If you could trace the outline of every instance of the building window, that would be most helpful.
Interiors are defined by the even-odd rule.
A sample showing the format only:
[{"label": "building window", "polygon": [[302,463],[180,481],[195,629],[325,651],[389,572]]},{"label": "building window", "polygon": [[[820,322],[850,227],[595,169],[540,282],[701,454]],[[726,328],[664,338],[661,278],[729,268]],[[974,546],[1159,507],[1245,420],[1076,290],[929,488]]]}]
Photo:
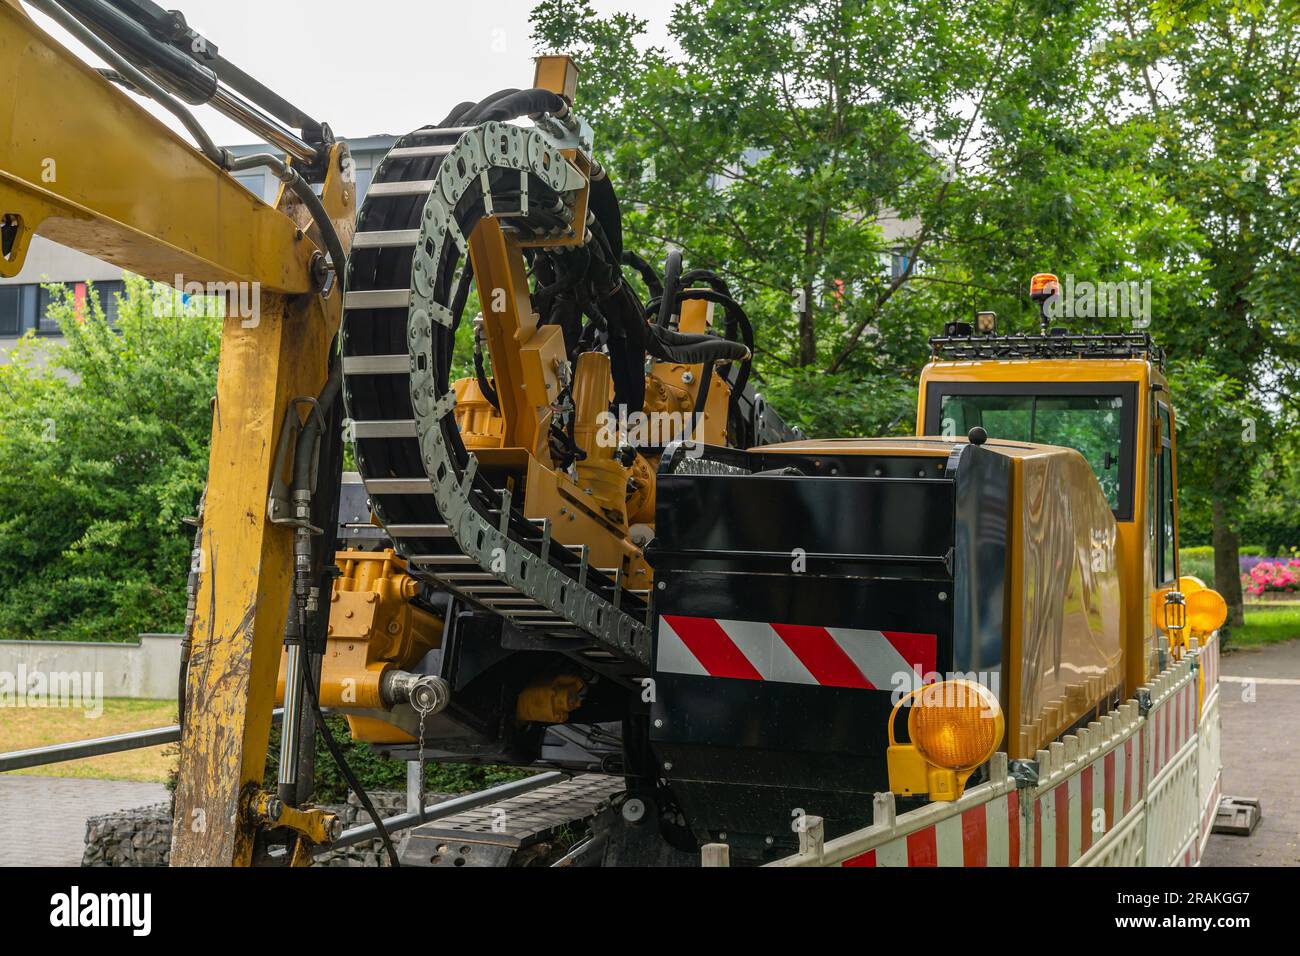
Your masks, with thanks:
[{"label": "building window", "polygon": [[906,252],[900,251],[896,251],[891,254],[890,270],[891,276],[891,280],[896,280],[903,276],[907,271],[910,262],[910,258]]},{"label": "building window", "polygon": [[60,330],[57,321],[49,317],[48,313],[54,298],[50,290],[44,284],[38,287],[37,306],[37,316],[36,329],[37,333],[43,335],[58,334]]},{"label": "building window", "polygon": [[120,280],[94,282],[93,286],[108,324],[115,327],[118,319],[118,295],[125,295],[125,282]]},{"label": "building window", "polygon": [[[118,316],[118,304],[117,295],[125,295],[125,282],[121,280],[103,280],[96,282],[63,283],[69,289],[74,306],[74,315],[81,321],[91,314],[91,287],[95,291],[108,324],[115,327]],[[60,335],[59,323],[48,315],[49,311],[57,297],[42,284],[38,288],[35,330],[42,335]]]},{"label": "building window", "polygon": [[0,286],[0,336],[19,336],[24,330],[23,316],[21,311],[22,297],[22,287],[17,285]]},{"label": "building window", "polygon": [[265,200],[265,173],[250,173],[252,174],[236,175],[233,177],[243,186],[260,199]]}]

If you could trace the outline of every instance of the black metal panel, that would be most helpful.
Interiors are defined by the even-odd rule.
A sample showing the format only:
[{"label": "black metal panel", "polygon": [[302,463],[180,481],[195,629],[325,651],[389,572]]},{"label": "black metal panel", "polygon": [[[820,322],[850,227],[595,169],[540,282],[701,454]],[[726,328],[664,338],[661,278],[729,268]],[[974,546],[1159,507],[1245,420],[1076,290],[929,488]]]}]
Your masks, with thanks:
[{"label": "black metal panel", "polygon": [[[651,706],[651,741],[665,775],[699,839],[717,830],[782,839],[789,836],[790,814],[801,807],[847,827],[861,824],[860,817],[842,817],[849,806],[870,814],[871,794],[888,787],[885,763],[887,721],[895,700],[894,687],[869,690],[655,672],[655,700]],[[936,581],[678,571],[661,575],[660,606],[671,613],[691,616],[883,630],[904,630],[937,634],[937,669],[951,669],[951,617],[950,582]]]},{"label": "black metal panel", "polygon": [[719,475],[662,475],[658,477],[655,552],[661,557],[690,552],[760,552],[791,555],[797,550],[810,554],[868,555],[918,557],[942,560],[952,543],[952,483],[942,479],[815,478]]},{"label": "black metal panel", "polygon": [[[817,461],[815,477],[744,474],[743,469],[770,470],[777,456],[729,452],[718,464],[726,474],[660,474],[655,546],[648,553],[656,568],[657,615],[936,635],[935,671],[995,674],[1000,671],[1004,628],[1011,472],[1008,459],[986,448],[960,446],[950,458],[866,455],[837,456],[851,475],[898,474],[903,467],[946,477],[827,477],[828,461]],[[801,811],[824,817],[832,834],[869,823],[873,793],[887,788],[887,722],[899,692],[912,687],[906,672],[875,690],[659,670],[659,617],[654,634],[655,690],[649,733],[655,757],[697,839],[712,840],[724,831],[735,853],[756,858],[792,844],[791,817]],[[708,472],[708,462],[691,469]]]},{"label": "black metal panel", "polygon": [[1010,543],[1011,460],[981,446],[956,445],[951,465],[955,483],[954,628],[953,671],[980,674],[999,695],[1005,709],[1004,687],[991,685],[992,675],[1002,674],[1004,639],[1009,623],[1009,608],[1004,595],[1011,554]]}]

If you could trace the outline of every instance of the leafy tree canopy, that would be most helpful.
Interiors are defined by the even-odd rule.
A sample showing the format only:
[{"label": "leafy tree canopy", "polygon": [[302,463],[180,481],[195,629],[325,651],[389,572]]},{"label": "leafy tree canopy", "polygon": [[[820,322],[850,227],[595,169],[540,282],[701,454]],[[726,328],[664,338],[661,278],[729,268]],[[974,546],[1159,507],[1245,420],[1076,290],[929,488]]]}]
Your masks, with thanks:
[{"label": "leafy tree canopy", "polygon": [[187,309],[170,290],[158,291],[144,279],[130,278],[120,299],[116,327],[110,328],[93,288],[80,320],[70,290],[54,285],[51,311],[66,339],[50,352],[31,334],[14,350],[13,363],[0,369],[0,582],[0,636],[73,640],[124,640],[146,631],[179,631],[184,619],[184,587],[193,532],[182,521],[194,512],[205,477],[221,320],[203,302]]}]

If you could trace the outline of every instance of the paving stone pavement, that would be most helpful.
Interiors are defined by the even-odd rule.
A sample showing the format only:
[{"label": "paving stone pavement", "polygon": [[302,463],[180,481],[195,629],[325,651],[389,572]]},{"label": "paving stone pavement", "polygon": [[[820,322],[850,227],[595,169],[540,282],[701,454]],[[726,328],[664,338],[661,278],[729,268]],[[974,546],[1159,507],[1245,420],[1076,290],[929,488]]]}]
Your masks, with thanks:
[{"label": "paving stone pavement", "polygon": [[[1224,655],[1221,664],[1221,698],[1223,794],[1260,798],[1263,818],[1250,838],[1215,834],[1209,838],[1202,866],[1300,866],[1300,762],[1296,756],[1300,740],[1300,640],[1253,649],[1245,649]],[[1242,682],[1253,678],[1260,680],[1252,685]]]},{"label": "paving stone pavement", "polygon": [[8,773],[0,775],[0,866],[79,866],[82,858],[87,817],[160,802],[170,798],[163,784],[108,780],[30,776]]}]

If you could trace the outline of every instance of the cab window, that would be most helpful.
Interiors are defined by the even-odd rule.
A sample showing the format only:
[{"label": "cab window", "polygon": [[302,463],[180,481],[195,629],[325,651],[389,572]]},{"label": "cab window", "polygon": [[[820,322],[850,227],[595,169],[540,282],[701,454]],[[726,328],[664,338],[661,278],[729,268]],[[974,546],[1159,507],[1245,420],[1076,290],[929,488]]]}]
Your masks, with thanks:
[{"label": "cab window", "polygon": [[927,398],[926,434],[961,436],[977,425],[984,428],[990,439],[1040,443],[1074,448],[1087,460],[1117,520],[1131,520],[1133,508],[1133,428],[1135,387],[1125,383],[1083,384],[1041,383],[932,383]]},{"label": "cab window", "polygon": [[1168,406],[1162,404],[1157,407],[1160,432],[1160,455],[1158,461],[1158,479],[1155,490],[1158,502],[1156,511],[1157,555],[1157,575],[1159,583],[1164,584],[1172,582],[1176,576],[1176,490],[1173,471],[1172,428],[1170,411]]}]

